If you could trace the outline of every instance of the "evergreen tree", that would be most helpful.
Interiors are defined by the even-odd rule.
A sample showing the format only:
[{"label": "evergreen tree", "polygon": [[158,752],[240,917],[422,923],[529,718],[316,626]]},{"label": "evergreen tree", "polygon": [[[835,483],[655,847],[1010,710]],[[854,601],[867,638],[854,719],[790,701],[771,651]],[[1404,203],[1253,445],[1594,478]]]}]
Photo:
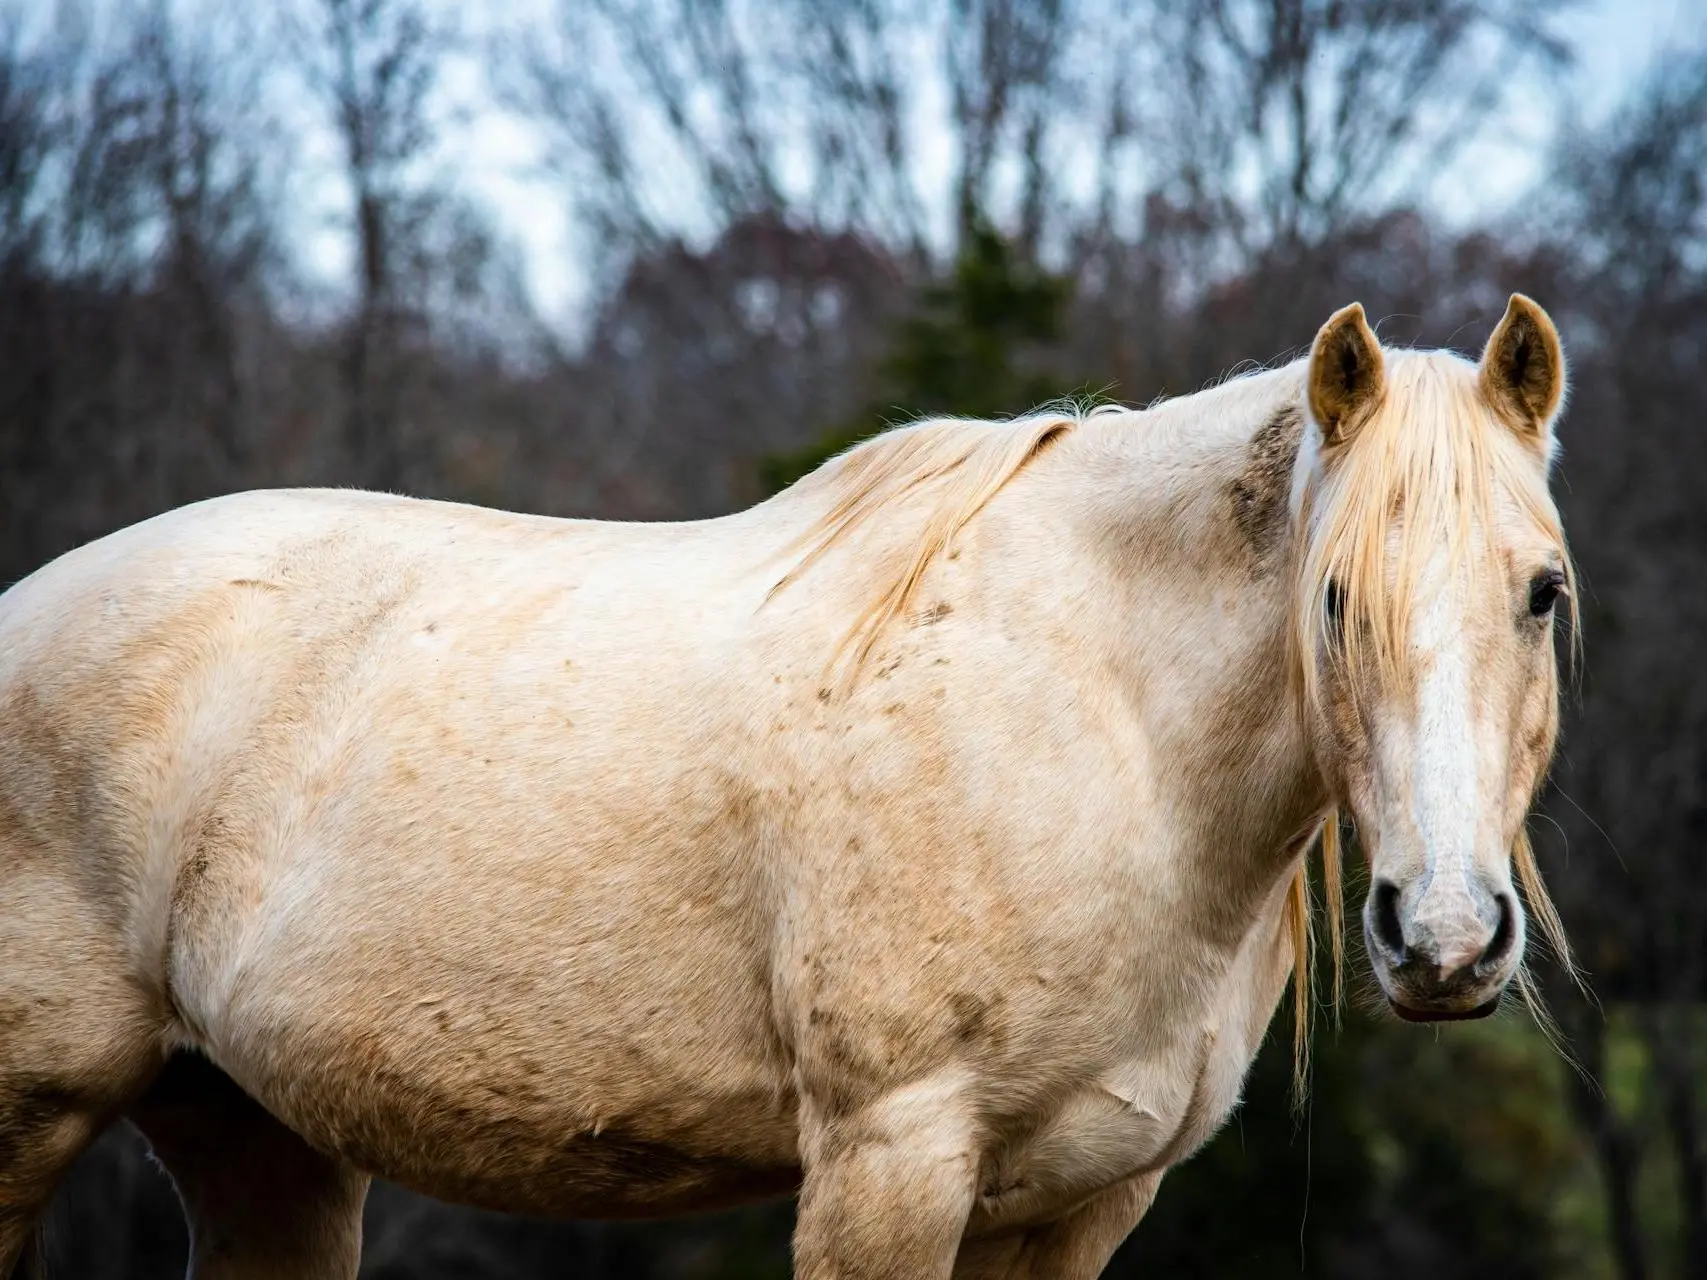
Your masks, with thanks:
[{"label": "evergreen tree", "polygon": [[899,327],[893,350],[878,372],[890,394],[883,409],[876,408],[807,449],[766,457],[760,464],[765,485],[771,493],[789,485],[836,454],[878,432],[896,418],[929,414],[993,418],[1013,415],[1067,394],[1067,386],[1046,372],[1042,356],[1060,336],[1064,308],[1071,295],[1070,282],[1020,258],[1007,240],[986,224],[973,227],[949,277],[923,289],[918,312]]}]

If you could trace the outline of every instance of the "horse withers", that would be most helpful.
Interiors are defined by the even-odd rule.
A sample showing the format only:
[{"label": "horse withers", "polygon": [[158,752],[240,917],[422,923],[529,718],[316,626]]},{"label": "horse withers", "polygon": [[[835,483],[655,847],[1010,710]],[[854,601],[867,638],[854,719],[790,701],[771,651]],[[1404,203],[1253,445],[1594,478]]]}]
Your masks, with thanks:
[{"label": "horse withers", "polygon": [[122,1117],[140,1127],[180,1191],[203,1280],[354,1276],[368,1177],[499,1210],[578,1216],[659,1216],[800,1191],[795,1260],[801,1277],[1094,1277],[1141,1216],[1162,1178],[1225,1120],[1288,980],[1305,958],[1305,852],[1348,815],[1371,864],[1366,947],[1393,1008],[1418,1020],[1484,1014],[1519,970],[1526,927],[1513,867],[1541,924],[1555,925],[1522,834],[1557,731],[1553,623],[1572,577],[1547,480],[1565,369],[1553,325],[1516,296],[1477,365],[1443,352],[1383,350],[1355,305],[1328,321],[1307,359],[1148,409],[920,423],[864,443],[762,505],[715,521],[650,525],[555,520],[350,491],[251,492],[178,509],[68,553],[0,597],[0,1274],[16,1261],[58,1178],[98,1131]]}]

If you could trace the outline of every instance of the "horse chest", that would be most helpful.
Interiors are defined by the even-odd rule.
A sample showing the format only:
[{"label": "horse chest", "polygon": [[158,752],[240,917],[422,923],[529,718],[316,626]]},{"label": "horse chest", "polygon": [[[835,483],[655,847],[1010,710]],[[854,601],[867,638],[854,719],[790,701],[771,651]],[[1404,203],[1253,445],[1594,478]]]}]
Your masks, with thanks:
[{"label": "horse chest", "polygon": [[984,1163],[973,1229],[983,1231],[1047,1221],[1101,1189],[1132,1176],[1163,1169],[1188,1157],[1214,1133],[1238,1102],[1240,1087],[1252,1056],[1252,1046],[1231,1028],[1205,1030],[1198,1042],[1165,1059],[1126,1062],[1073,1092],[1053,1113],[1019,1139],[1000,1148]]},{"label": "horse chest", "polygon": [[1103,1189],[1132,1176],[1161,1171],[1188,1158],[1213,1135],[1237,1105],[1244,1080],[1290,972],[1285,932],[1254,929],[1208,999],[1191,1010],[1178,1009],[1159,1025],[1180,1025],[1181,1032],[1143,1055],[1119,1060],[1083,1082],[1046,1115],[1032,1118],[1007,1141],[996,1146],[983,1164],[972,1230],[979,1232],[1050,1221]]}]

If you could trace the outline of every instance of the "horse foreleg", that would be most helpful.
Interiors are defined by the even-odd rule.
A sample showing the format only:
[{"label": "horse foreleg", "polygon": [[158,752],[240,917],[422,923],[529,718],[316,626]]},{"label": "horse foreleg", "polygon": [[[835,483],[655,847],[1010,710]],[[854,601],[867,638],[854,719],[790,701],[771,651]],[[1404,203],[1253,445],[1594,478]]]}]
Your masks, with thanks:
[{"label": "horse foreleg", "polygon": [[15,1276],[22,1280],[33,1277],[41,1261],[31,1247],[37,1224],[61,1176],[97,1132],[97,1121],[86,1112],[66,1106],[58,1099],[29,1096],[0,1084],[0,1280]]},{"label": "horse foreleg", "polygon": [[173,1061],[129,1114],[173,1180],[190,1224],[192,1255],[190,1277],[197,1280],[353,1280],[359,1266],[362,1210],[368,1178],[310,1147],[204,1059],[184,1054]]},{"label": "horse foreleg", "polygon": [[970,1240],[962,1246],[952,1273],[954,1280],[1097,1280],[1118,1248],[1147,1211],[1156,1194],[1162,1176],[1161,1172],[1136,1176],[1109,1187],[1061,1219],[1032,1228]]},{"label": "horse foreleg", "polygon": [[161,1062],[159,1005],[134,972],[125,941],[113,930],[100,905],[85,897],[76,883],[43,872],[40,851],[5,839],[5,824],[0,821],[0,1277],[9,1277],[25,1256],[36,1226],[66,1170],[120,1109],[145,1086]]},{"label": "horse foreleg", "polygon": [[805,1172],[794,1243],[797,1280],[949,1280],[975,1192],[976,1158],[972,1124],[952,1089],[927,1082],[892,1093],[874,1104],[823,1123],[805,1122],[802,1133]]}]

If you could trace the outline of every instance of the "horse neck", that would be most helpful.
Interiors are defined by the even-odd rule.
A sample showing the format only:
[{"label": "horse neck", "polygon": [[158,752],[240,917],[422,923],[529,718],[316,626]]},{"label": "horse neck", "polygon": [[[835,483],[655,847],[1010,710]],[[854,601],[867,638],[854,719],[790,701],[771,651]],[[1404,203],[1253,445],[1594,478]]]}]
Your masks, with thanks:
[{"label": "horse neck", "polygon": [[1294,555],[1289,498],[1300,430],[1293,381],[1284,370],[1140,414],[1095,416],[1061,444],[1059,462],[1039,476],[1038,509],[1065,521],[1116,612],[1087,623],[1086,642],[1100,648],[1098,659],[1142,727],[1180,843],[1180,852],[1227,894],[1225,905],[1259,912],[1296,856],[1300,837],[1327,807],[1327,792],[1311,757],[1290,676],[1288,630]]}]

